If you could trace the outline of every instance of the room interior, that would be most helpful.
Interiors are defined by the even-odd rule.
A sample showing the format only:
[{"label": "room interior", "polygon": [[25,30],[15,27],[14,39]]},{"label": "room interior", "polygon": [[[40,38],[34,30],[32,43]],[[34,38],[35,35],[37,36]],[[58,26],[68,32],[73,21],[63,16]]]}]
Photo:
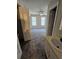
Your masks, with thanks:
[{"label": "room interior", "polygon": [[62,9],[62,0],[17,0],[17,43],[18,41],[17,48],[17,58],[20,59],[62,59],[62,11],[61,13]]}]

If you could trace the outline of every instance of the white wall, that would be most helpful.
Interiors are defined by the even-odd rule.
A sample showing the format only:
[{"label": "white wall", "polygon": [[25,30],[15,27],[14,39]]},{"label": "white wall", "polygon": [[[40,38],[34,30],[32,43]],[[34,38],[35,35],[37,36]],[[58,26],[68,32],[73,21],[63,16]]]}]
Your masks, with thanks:
[{"label": "white wall", "polygon": [[58,2],[58,0],[50,0],[49,3],[48,7],[49,9],[50,10],[56,7]]},{"label": "white wall", "polygon": [[[47,23],[47,16],[45,15],[42,16],[38,15],[31,15],[30,18],[30,27],[33,28],[38,28],[36,29],[41,28],[46,28],[46,23],[47,25],[46,21]],[[32,26],[32,16],[35,16],[36,17],[36,21],[37,25],[36,26]],[[41,26],[41,17],[46,17],[45,26]]]}]

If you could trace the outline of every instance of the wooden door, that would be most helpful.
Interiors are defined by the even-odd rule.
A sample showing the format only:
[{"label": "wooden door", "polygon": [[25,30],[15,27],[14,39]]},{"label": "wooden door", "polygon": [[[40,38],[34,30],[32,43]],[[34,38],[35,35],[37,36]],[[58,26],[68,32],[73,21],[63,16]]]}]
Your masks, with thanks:
[{"label": "wooden door", "polygon": [[24,37],[24,41],[27,41],[31,39],[30,28],[30,24],[29,13],[29,9],[24,8],[26,7],[21,6],[19,9],[20,15],[22,26],[23,33]]}]

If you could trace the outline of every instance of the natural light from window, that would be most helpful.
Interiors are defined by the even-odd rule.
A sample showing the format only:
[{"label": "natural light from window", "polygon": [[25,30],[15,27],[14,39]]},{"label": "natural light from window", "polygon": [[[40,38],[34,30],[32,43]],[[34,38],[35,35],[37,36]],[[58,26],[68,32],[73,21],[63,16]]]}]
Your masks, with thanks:
[{"label": "natural light from window", "polygon": [[45,24],[45,20],[46,18],[45,17],[41,17],[41,25],[44,26]]},{"label": "natural light from window", "polygon": [[36,17],[32,17],[32,26],[36,26]]}]

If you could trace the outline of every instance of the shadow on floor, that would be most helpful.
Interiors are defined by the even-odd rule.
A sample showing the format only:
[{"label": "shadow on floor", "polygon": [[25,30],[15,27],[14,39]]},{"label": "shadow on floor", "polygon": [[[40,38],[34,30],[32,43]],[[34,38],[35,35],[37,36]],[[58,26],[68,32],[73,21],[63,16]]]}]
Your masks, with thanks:
[{"label": "shadow on floor", "polygon": [[46,33],[45,29],[32,29],[32,38],[30,42],[29,40],[28,44],[27,42],[23,48],[23,53],[21,59],[47,59],[44,49],[44,44],[43,46],[44,41],[43,43],[43,38]]}]

